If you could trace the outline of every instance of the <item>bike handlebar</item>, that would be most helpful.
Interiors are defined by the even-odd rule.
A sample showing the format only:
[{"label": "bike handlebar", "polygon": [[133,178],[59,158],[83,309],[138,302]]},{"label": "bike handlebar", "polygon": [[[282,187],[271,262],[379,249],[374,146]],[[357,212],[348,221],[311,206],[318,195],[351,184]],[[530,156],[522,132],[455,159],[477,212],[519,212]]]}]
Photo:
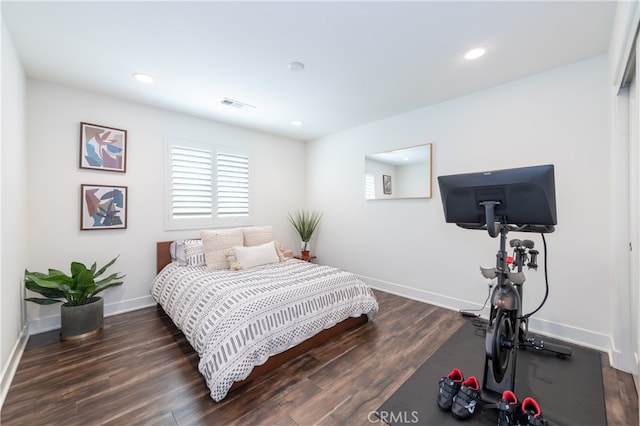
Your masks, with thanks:
[{"label": "bike handlebar", "polygon": [[[555,232],[555,226],[551,225],[542,225],[526,224],[522,225],[508,224],[498,225],[504,227],[509,231],[518,232],[550,233]],[[486,230],[488,229],[486,224],[474,223],[456,223],[456,225],[460,227],[465,229],[476,230]]]}]

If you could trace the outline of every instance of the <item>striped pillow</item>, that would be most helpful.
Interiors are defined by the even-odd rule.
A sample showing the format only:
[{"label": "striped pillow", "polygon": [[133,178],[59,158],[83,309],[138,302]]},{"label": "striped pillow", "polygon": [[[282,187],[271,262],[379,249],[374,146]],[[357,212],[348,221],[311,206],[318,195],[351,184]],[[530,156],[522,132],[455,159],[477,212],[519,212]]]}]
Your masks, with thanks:
[{"label": "striped pillow", "polygon": [[183,240],[176,240],[171,243],[170,248],[171,259],[173,263],[175,263],[181,266],[205,266],[205,263],[203,247],[201,240],[197,239],[185,239]]}]

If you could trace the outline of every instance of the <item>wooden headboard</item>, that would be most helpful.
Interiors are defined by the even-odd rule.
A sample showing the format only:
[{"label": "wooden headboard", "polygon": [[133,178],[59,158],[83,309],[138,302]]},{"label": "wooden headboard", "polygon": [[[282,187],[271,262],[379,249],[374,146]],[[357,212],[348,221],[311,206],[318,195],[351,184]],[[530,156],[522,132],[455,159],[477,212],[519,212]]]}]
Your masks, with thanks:
[{"label": "wooden headboard", "polygon": [[170,246],[173,241],[163,241],[161,242],[157,242],[157,269],[156,273],[158,273],[167,265],[171,262]]}]

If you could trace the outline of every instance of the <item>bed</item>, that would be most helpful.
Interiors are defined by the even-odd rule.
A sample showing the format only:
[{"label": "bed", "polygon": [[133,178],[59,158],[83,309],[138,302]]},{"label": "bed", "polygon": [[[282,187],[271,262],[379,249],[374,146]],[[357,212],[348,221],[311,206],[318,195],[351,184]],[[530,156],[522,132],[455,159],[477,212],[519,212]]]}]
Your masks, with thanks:
[{"label": "bed", "polygon": [[[374,317],[378,309],[377,301],[370,288],[355,275],[335,268],[280,256],[275,262],[238,269],[208,270],[207,265],[178,263],[170,250],[175,244],[167,241],[157,243],[157,274],[151,286],[151,295],[186,338],[199,356],[199,369],[209,387],[212,400],[221,401],[232,390],[350,329],[362,325]],[[239,254],[241,247],[234,247]]]}]

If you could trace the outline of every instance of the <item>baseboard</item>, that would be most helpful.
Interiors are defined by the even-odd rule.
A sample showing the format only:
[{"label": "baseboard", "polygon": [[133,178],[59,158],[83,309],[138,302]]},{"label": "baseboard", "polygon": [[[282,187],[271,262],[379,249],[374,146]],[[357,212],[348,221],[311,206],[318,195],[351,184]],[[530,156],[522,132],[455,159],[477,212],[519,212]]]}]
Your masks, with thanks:
[{"label": "baseboard", "polygon": [[150,295],[138,298],[126,300],[114,303],[105,304],[105,317],[136,310],[156,305],[155,301]]},{"label": "baseboard", "polygon": [[[612,360],[612,364],[615,368],[611,354],[612,349],[610,336],[564,324],[543,320],[531,317],[529,323],[530,332],[556,338],[571,344],[576,344],[607,353]],[[456,311],[465,310],[479,310],[483,307],[477,303],[427,291],[369,277],[361,276],[359,277],[373,288],[400,296]],[[488,314],[487,308],[484,315]]]},{"label": "baseboard", "polygon": [[399,284],[364,276],[359,277],[371,287],[382,291],[410,299],[431,304],[437,306],[452,310],[468,309],[470,308],[475,309],[476,303],[465,301],[459,299],[444,295],[410,287]]},{"label": "baseboard", "polygon": [[21,358],[28,341],[29,333],[29,328],[28,324],[25,324],[19,334],[18,338],[11,351],[8,361],[5,365],[0,382],[0,409],[2,408],[14,376],[16,372]]},{"label": "baseboard", "polygon": [[570,344],[576,344],[596,350],[611,354],[611,337],[603,334],[588,330],[559,323],[558,323],[531,317],[529,323],[529,327],[530,331],[559,339]]},{"label": "baseboard", "polygon": [[[153,306],[157,304],[150,295],[143,297],[121,301],[104,305],[104,313],[105,317]],[[29,320],[29,334],[37,334],[61,328],[60,327],[60,315],[56,314],[51,316]]]}]

